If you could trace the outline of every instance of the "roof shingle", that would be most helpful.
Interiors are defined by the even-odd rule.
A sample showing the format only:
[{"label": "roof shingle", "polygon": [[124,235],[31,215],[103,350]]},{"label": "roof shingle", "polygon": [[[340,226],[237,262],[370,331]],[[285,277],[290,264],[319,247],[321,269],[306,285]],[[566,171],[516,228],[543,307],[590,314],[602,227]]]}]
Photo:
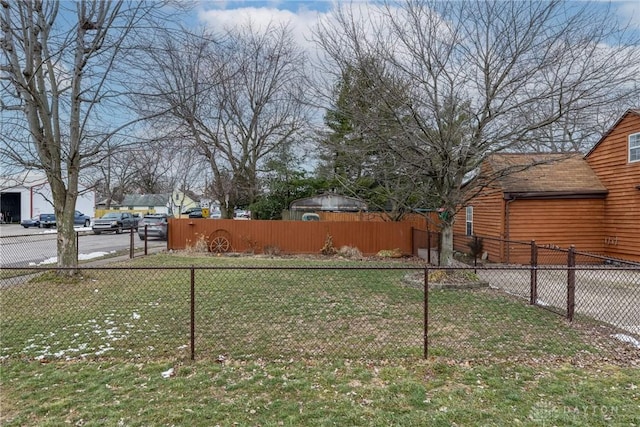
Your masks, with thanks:
[{"label": "roof shingle", "polygon": [[505,193],[572,193],[576,194],[595,193],[607,193],[606,189],[592,169],[580,154],[552,153],[535,153],[531,154],[494,154],[487,159],[492,171],[497,174],[497,181]]},{"label": "roof shingle", "polygon": [[147,207],[156,206],[154,207],[162,206],[162,207],[166,206],[169,201],[171,197],[171,194],[166,194],[131,194],[125,195],[121,205],[126,206],[149,206]]}]

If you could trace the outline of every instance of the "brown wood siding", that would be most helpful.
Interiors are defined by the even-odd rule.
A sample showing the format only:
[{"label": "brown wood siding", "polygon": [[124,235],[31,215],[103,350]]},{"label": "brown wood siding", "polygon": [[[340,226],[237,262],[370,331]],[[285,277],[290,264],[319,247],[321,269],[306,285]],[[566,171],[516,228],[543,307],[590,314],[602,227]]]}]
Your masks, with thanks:
[{"label": "brown wood siding", "polygon": [[630,113],[620,121],[616,127],[595,147],[586,159],[589,164],[609,192],[605,201],[605,213],[603,236],[604,251],[607,256],[640,261],[640,190],[636,187],[640,186],[640,162],[628,163],[628,135],[640,132],[640,116]]},{"label": "brown wood siding", "polygon": [[[467,206],[473,206],[473,233],[478,236],[490,237],[495,239],[483,238],[483,250],[488,254],[488,261],[493,262],[503,262],[503,256],[504,244],[497,239],[504,239],[503,233],[504,221],[503,207],[504,205],[502,192],[498,190],[488,190],[473,199]],[[466,205],[458,212],[454,226],[454,250],[462,252],[468,252],[469,250],[467,243],[469,239],[465,237],[466,233]]]},{"label": "brown wood siding", "polygon": [[[604,199],[567,199],[537,200],[517,199],[509,204],[509,240],[515,241],[528,242],[535,239],[537,246],[548,245],[552,247],[567,248],[574,244],[578,251],[604,254],[604,248],[602,231],[604,220]],[[525,245],[508,244],[508,262],[521,264],[530,262],[530,247]],[[539,260],[540,264],[555,264],[555,257],[549,258],[542,254]],[[567,259],[560,257],[563,262]]]},{"label": "brown wood siding", "polygon": [[363,254],[372,255],[382,250],[399,249],[404,254],[412,254],[412,224],[408,222],[368,222],[294,221],[226,220],[202,219],[170,219],[168,248],[178,250],[186,248],[187,241],[194,242],[202,235],[209,241],[217,233],[223,233],[230,241],[233,252],[253,252],[260,253],[269,247],[276,248],[283,253],[319,253],[329,234],[332,238],[334,247],[338,249],[344,246],[357,247]]}]

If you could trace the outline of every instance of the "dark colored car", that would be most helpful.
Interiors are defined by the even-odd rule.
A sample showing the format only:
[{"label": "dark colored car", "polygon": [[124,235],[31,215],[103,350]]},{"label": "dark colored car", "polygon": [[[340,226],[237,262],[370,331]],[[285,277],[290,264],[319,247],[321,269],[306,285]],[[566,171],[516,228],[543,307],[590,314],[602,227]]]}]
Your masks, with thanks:
[{"label": "dark colored car", "polygon": [[88,216],[76,210],[74,213],[74,225],[78,226],[89,227],[90,227],[91,223],[91,218]]},{"label": "dark colored car", "polygon": [[189,210],[188,217],[190,218],[203,218],[202,209],[203,208],[193,208]]},{"label": "dark colored car", "polygon": [[39,217],[40,221],[40,225],[38,225],[42,228],[46,228],[55,227],[56,225],[56,219],[55,214],[40,214]]},{"label": "dark colored car", "polygon": [[[21,221],[21,225],[26,228],[33,227],[43,228],[57,227],[57,222],[56,218],[54,214],[41,214],[35,216],[32,218]],[[91,223],[91,218],[78,211],[74,211],[74,226],[90,227]]]},{"label": "dark colored car", "polygon": [[145,238],[156,237],[165,240],[167,239],[168,229],[168,220],[169,216],[166,214],[149,214],[144,216],[138,225],[138,234],[141,240],[145,240]]},{"label": "dark colored car", "polygon": [[41,216],[37,215],[33,217],[28,219],[25,219],[21,221],[21,225],[25,228],[36,227],[40,228],[40,217]]},{"label": "dark colored car", "polygon": [[125,212],[109,212],[102,217],[95,220],[92,229],[97,236],[103,232],[112,232],[119,234],[126,229],[137,229],[138,225],[138,217],[131,213]]}]

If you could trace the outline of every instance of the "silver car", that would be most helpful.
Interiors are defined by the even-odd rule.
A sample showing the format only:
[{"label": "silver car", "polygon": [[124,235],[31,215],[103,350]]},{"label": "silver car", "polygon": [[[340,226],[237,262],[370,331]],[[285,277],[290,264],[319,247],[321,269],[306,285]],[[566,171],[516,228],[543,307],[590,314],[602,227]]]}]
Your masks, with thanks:
[{"label": "silver car", "polygon": [[169,216],[166,214],[149,214],[144,216],[138,225],[138,234],[141,240],[145,240],[146,238],[155,237],[166,241],[168,233],[168,220]]}]

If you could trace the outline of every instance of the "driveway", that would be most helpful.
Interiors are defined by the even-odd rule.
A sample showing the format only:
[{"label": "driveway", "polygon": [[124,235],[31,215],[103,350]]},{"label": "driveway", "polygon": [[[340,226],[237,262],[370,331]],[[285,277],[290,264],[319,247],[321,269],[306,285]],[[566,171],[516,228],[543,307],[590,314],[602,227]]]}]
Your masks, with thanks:
[{"label": "driveway", "polygon": [[[640,337],[640,270],[601,266],[596,269],[590,267],[576,268],[575,305],[575,314],[585,315],[612,325],[636,335]],[[538,304],[566,315],[568,270],[539,267],[537,275]],[[506,267],[495,269],[477,269],[478,275],[492,286],[528,300],[530,295],[530,270],[516,270]]]}]

